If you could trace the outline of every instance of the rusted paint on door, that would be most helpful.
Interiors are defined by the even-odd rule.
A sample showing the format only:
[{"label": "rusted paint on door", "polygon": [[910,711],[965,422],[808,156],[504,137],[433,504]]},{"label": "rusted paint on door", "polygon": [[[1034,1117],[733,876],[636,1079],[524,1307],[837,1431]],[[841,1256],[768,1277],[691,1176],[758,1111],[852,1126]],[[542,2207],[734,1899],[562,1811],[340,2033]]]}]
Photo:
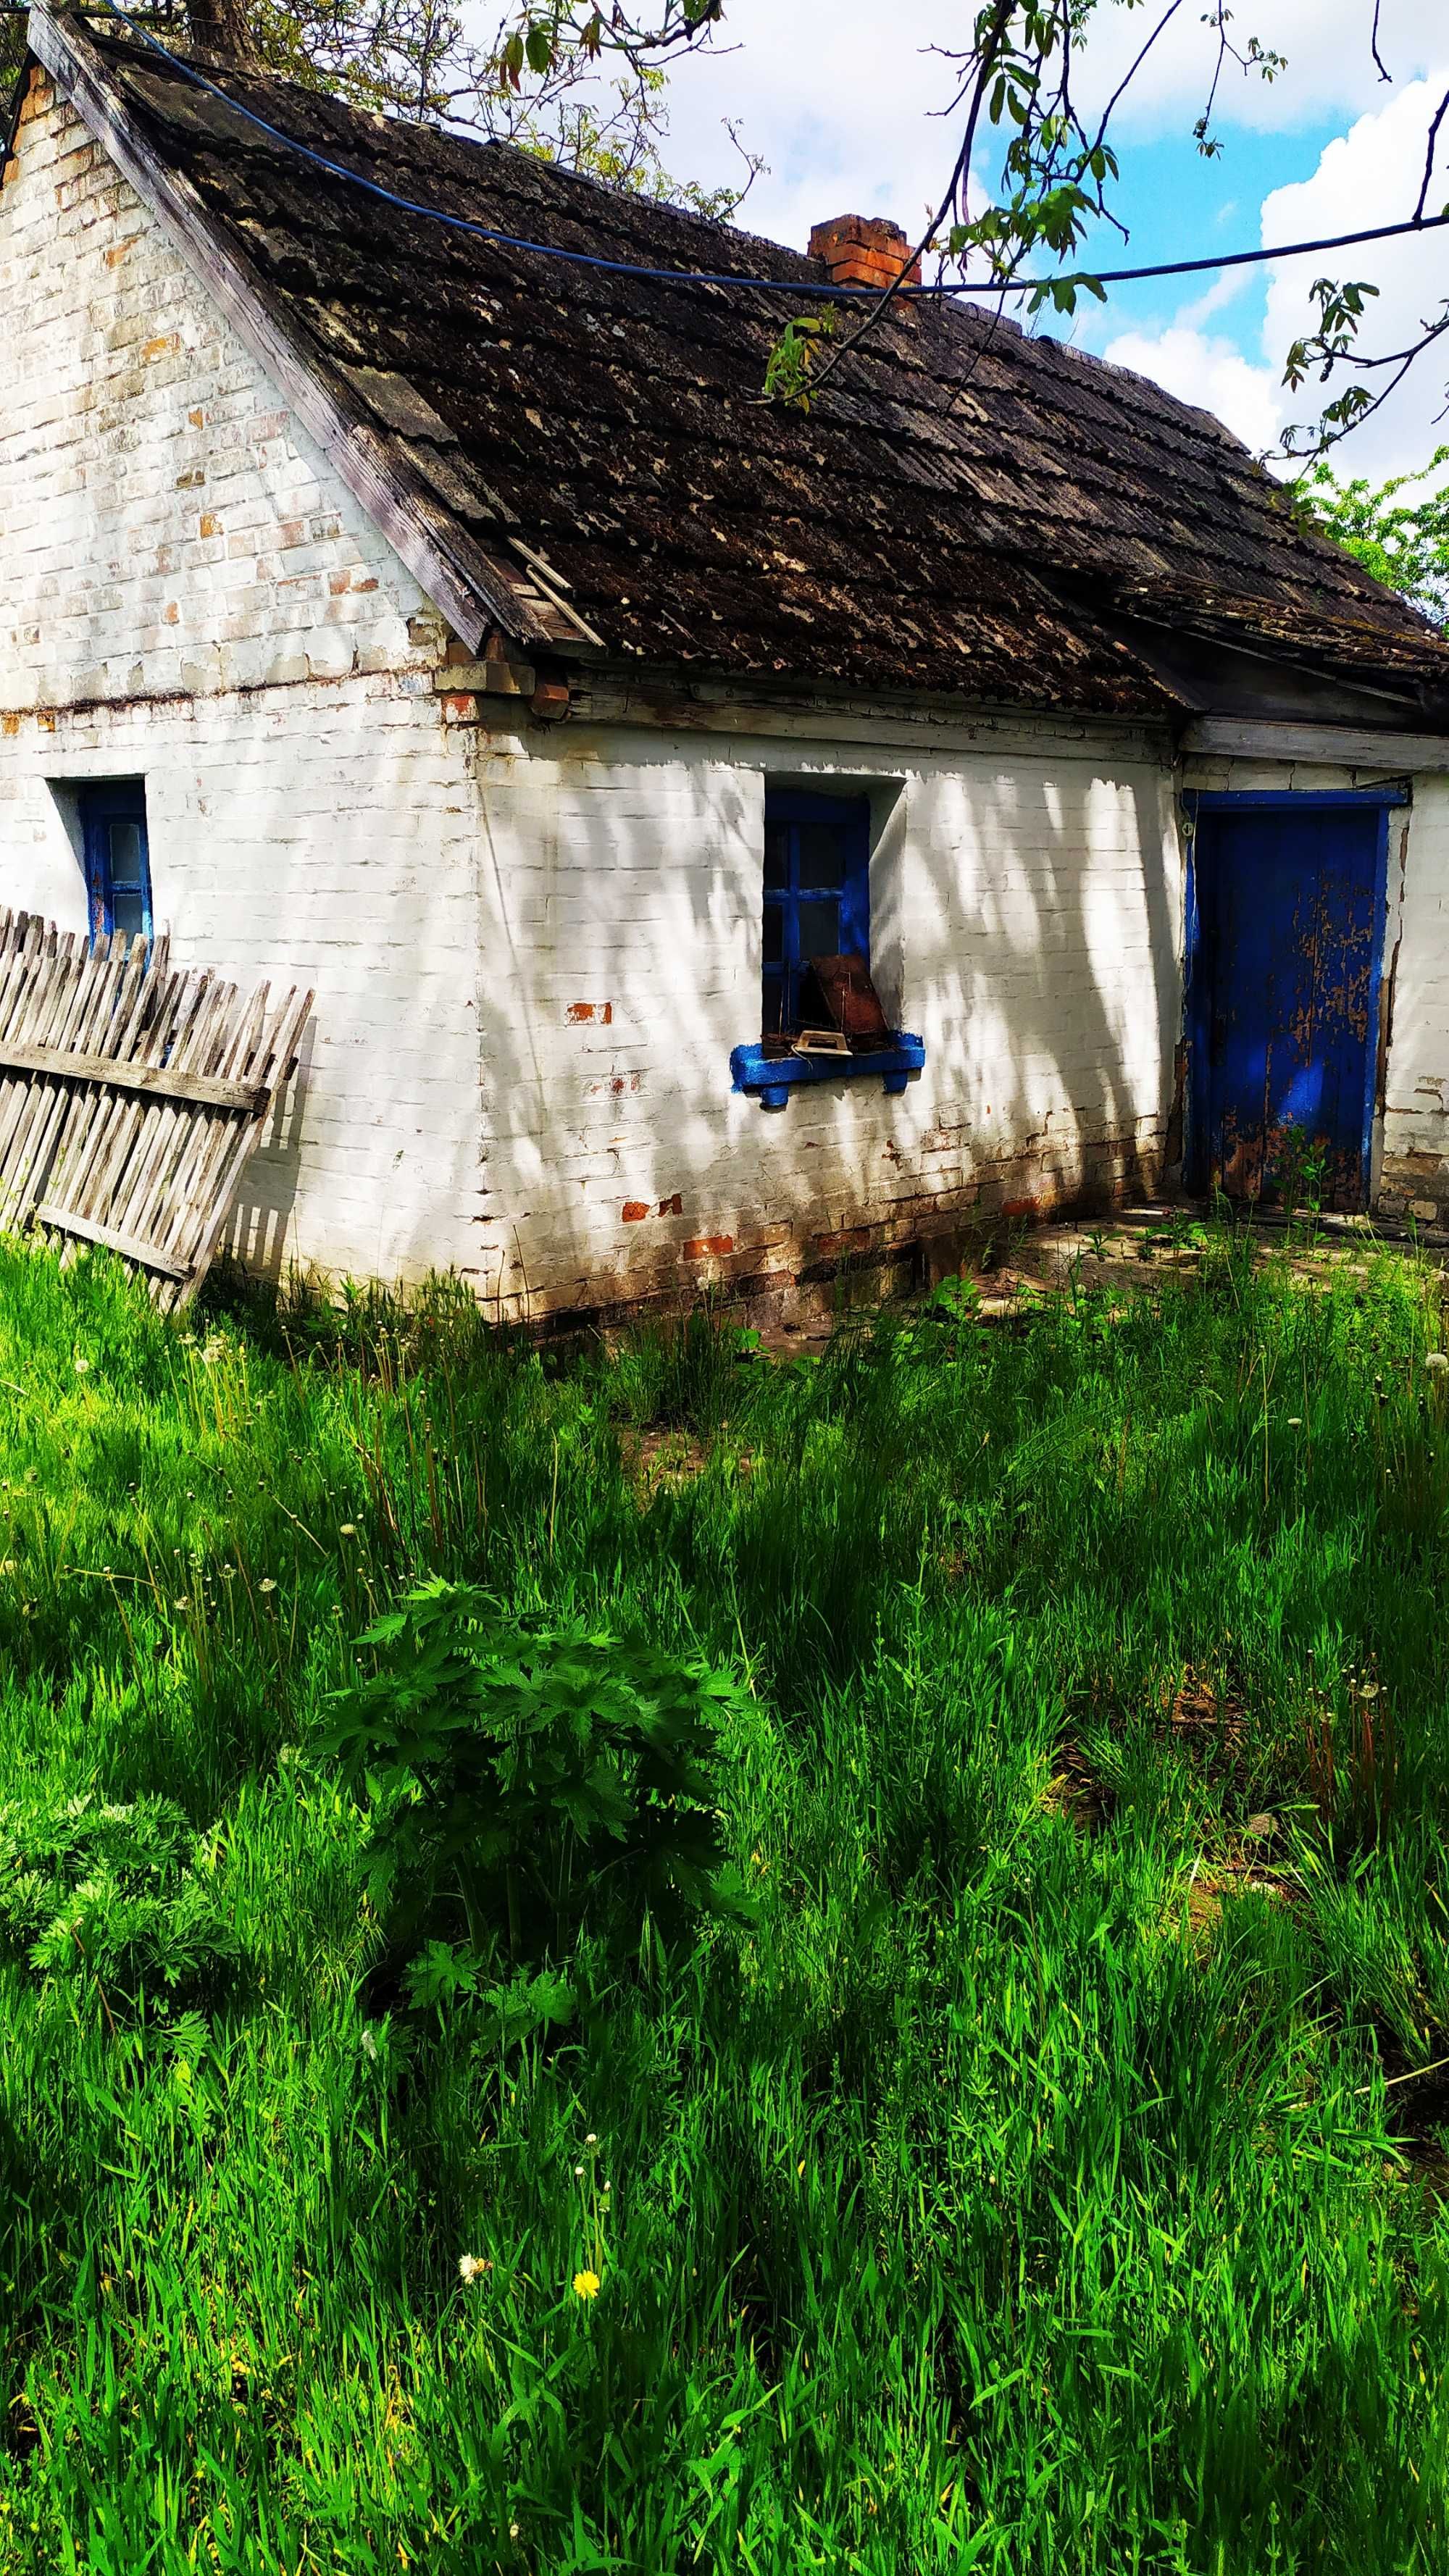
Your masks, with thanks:
[{"label": "rusted paint on door", "polygon": [[1367,1204],[1382,948],[1388,807],[1403,798],[1396,792],[1384,797],[1202,797],[1197,807],[1189,933],[1193,1181],[1235,1199],[1272,1203],[1287,1194],[1346,1211]]}]

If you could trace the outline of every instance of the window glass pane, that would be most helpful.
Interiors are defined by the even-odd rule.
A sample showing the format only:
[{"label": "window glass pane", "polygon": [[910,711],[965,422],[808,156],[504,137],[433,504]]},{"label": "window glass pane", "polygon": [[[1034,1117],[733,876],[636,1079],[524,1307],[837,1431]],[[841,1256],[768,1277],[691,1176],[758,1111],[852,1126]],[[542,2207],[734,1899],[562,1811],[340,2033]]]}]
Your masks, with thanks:
[{"label": "window glass pane", "polygon": [[802,961],[825,955],[839,954],[839,904],[829,900],[803,900],[798,907],[799,953]]},{"label": "window glass pane", "polygon": [[143,855],[141,827],[137,819],[115,818],[109,825],[110,860],[112,885],[118,900],[123,892],[133,892],[139,897],[143,880]]},{"label": "window glass pane", "polygon": [[767,823],[765,835],[764,882],[766,889],[785,890],[789,884],[788,827],[779,823]]},{"label": "window glass pane", "polygon": [[802,888],[835,888],[843,885],[845,860],[843,838],[836,826],[823,820],[799,824],[799,883]]},{"label": "window glass pane", "polygon": [[132,890],[115,887],[113,891],[112,908],[113,927],[118,932],[125,932],[129,937],[145,935],[144,904],[140,888]]},{"label": "window glass pane", "polygon": [[784,955],[784,922],[783,907],[767,903],[763,915],[763,958],[766,965],[782,963]]},{"label": "window glass pane", "polygon": [[767,975],[764,981],[763,992],[762,1035],[775,1035],[781,1031],[784,994],[784,983],[782,978]]}]

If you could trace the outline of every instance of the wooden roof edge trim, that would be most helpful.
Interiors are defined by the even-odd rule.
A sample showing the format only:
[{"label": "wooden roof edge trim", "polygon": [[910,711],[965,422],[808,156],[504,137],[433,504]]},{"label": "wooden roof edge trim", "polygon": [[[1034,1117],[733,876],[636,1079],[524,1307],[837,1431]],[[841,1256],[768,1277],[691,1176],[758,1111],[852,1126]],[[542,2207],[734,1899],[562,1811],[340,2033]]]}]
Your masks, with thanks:
[{"label": "wooden roof edge trim", "polygon": [[1217,758],[1270,759],[1300,765],[1312,763],[1397,776],[1449,772],[1449,734],[1444,731],[1383,730],[1332,719],[1317,723],[1206,714],[1194,719],[1185,732],[1182,751],[1187,760]]},{"label": "wooden roof edge trim", "polygon": [[[73,20],[61,22],[35,0],[27,24],[31,52],[87,126],[289,404],[354,497],[464,643],[476,652],[493,626],[526,647],[559,647],[561,617],[541,618],[518,593],[515,574],[493,566],[466,534],[454,531],[343,390],[325,360],[298,344],[270,312],[242,262],[221,239],[187,176],[168,168],[127,113],[94,49]],[[574,617],[578,640],[586,646],[596,640],[582,619]]]},{"label": "wooden roof edge trim", "polygon": [[870,683],[767,672],[733,673],[701,665],[633,660],[620,655],[585,663],[565,653],[558,658],[575,680],[575,707],[588,721],[733,732],[798,730],[802,739],[828,739],[833,730],[854,741],[863,726],[899,747],[956,749],[988,746],[1004,733],[1040,734],[1043,729],[1082,744],[1084,757],[1115,747],[1131,757],[1141,756],[1143,744],[1170,745],[1200,711],[1172,695],[1142,665],[1142,676],[1153,683],[1158,703],[1129,709],[1055,701],[968,696],[961,692],[906,683],[893,689]]}]

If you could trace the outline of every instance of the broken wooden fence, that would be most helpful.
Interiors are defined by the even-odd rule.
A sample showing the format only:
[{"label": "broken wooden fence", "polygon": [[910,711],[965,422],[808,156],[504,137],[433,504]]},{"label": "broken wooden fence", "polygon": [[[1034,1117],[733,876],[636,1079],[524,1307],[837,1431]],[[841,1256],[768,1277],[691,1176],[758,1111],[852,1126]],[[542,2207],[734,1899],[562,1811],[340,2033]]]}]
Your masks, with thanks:
[{"label": "broken wooden fence", "polygon": [[173,969],[166,935],[150,944],[119,934],[90,943],[34,916],[0,909],[0,1231],[38,1227],[65,1240],[69,1256],[78,1243],[101,1245],[147,1276],[156,1304],[169,1311],[186,1305],[210,1266],[243,1168],[257,1144],[270,1101],[290,1073],[313,996],[293,989],[269,1010],[267,985],[248,995],[204,969]]}]

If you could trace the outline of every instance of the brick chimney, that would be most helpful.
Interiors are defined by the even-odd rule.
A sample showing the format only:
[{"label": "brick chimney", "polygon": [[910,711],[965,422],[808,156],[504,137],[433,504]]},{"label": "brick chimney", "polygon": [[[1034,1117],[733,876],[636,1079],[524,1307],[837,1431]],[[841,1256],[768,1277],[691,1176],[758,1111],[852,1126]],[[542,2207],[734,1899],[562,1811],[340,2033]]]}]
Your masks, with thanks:
[{"label": "brick chimney", "polygon": [[894,285],[905,270],[905,282],[911,286],[922,283],[919,260],[908,266],[912,246],[900,227],[887,219],[847,214],[813,226],[809,239],[810,255],[823,261],[834,284],[885,289]]}]

